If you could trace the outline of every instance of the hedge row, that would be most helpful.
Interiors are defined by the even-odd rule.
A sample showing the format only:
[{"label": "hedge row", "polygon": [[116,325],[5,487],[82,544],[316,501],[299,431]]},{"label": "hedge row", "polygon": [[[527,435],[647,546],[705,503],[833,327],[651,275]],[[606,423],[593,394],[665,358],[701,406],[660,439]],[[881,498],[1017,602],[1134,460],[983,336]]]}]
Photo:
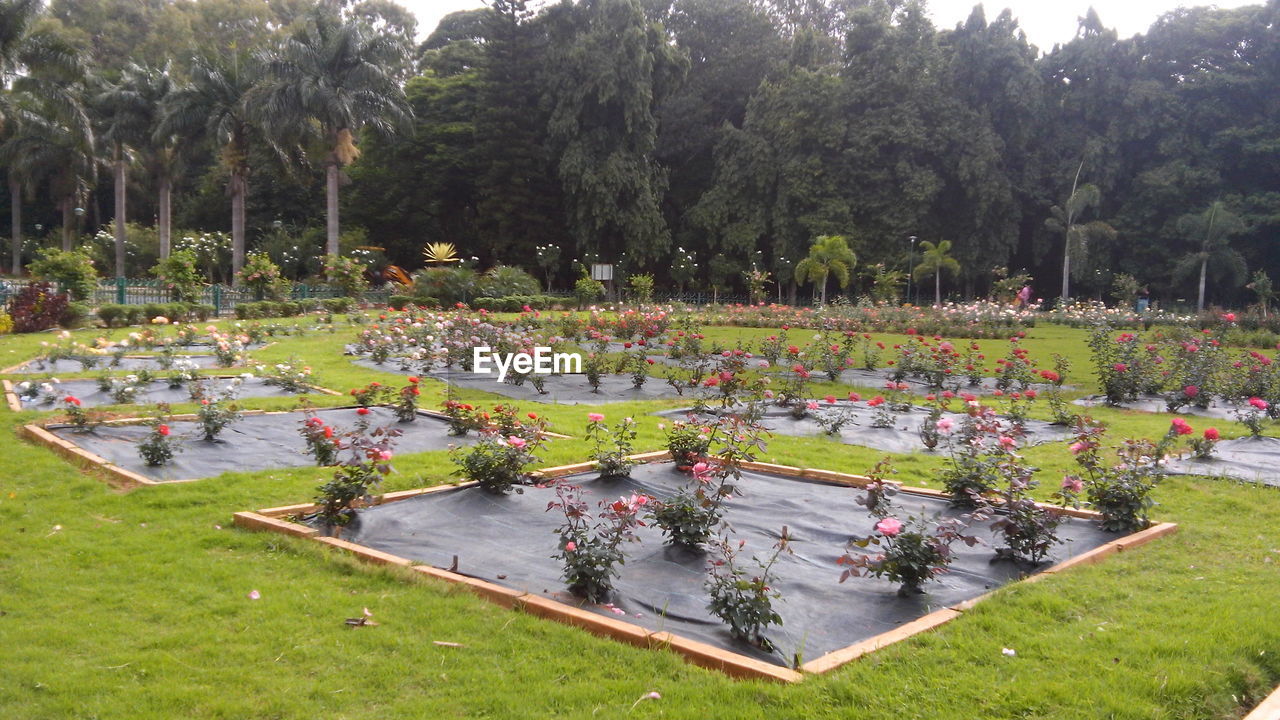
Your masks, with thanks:
[{"label": "hedge row", "polygon": [[[542,295],[512,295],[495,298],[476,298],[470,303],[471,307],[492,312],[519,312],[528,307],[533,310],[546,310],[572,301],[562,297]],[[411,304],[419,307],[434,308],[439,307],[440,303],[436,298],[425,296],[391,295],[388,301],[389,308],[401,311]]]},{"label": "hedge row", "polygon": [[97,310],[97,316],[106,327],[117,327],[151,322],[158,317],[163,317],[173,322],[179,322],[195,320],[202,321],[208,320],[216,311],[213,305],[193,303],[173,302],[169,303],[149,303],[142,305],[108,304],[101,305]]},{"label": "hedge row", "polygon": [[293,301],[263,301],[240,303],[235,307],[235,314],[238,319],[256,319],[280,317],[290,317],[317,310],[323,310],[330,313],[347,313],[355,308],[355,300],[349,296],[323,299],[308,299]]}]

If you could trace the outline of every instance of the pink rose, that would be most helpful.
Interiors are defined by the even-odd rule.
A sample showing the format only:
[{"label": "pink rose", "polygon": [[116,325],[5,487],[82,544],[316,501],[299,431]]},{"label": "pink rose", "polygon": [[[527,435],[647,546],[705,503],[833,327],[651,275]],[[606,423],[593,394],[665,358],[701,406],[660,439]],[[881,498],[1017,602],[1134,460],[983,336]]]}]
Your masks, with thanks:
[{"label": "pink rose", "polygon": [[525,440],[517,436],[512,436],[508,438],[508,443],[513,447],[517,449],[523,449],[527,444]]},{"label": "pink rose", "polygon": [[942,418],[936,422],[936,427],[938,431],[945,433],[949,432],[955,424],[950,418]]},{"label": "pink rose", "polygon": [[1252,397],[1248,399],[1248,404],[1258,410],[1266,410],[1269,406],[1269,402],[1257,397]]},{"label": "pink rose", "polygon": [[568,552],[574,552],[576,549],[576,544],[573,540],[566,543],[564,550]]},{"label": "pink rose", "polygon": [[588,414],[589,421],[594,423],[603,422],[605,418],[604,414],[592,412]]},{"label": "pink rose", "polygon": [[1069,450],[1071,451],[1073,455],[1077,455],[1088,447],[1084,442],[1076,442],[1069,446]]},{"label": "pink rose", "polygon": [[1084,487],[1082,480],[1077,477],[1071,476],[1065,476],[1062,482],[1062,489],[1068,492],[1077,494],[1083,491]]},{"label": "pink rose", "polygon": [[893,537],[900,533],[903,524],[895,518],[889,517],[881,520],[876,524],[875,529],[882,534],[888,537]]}]

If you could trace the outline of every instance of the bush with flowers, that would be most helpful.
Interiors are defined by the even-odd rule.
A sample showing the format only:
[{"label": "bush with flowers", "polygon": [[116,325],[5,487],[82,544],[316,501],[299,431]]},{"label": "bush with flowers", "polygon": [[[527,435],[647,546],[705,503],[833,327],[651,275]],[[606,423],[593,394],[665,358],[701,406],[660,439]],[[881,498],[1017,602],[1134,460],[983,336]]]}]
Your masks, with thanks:
[{"label": "bush with flowers", "polygon": [[[924,592],[921,586],[927,581],[946,572],[954,557],[950,546],[958,540],[971,547],[980,541],[977,537],[965,534],[967,527],[959,518],[937,520],[931,525],[923,518],[909,515],[905,523],[892,515],[886,514],[877,521],[871,534],[853,539],[845,553],[836,560],[837,564],[843,567],[839,581],[843,583],[850,577],[878,577],[900,584],[897,593],[903,597]],[[853,552],[854,547],[865,549],[873,545],[883,549],[878,553]]]},{"label": "bush with flowers", "polygon": [[340,528],[350,523],[355,515],[355,503],[360,502],[369,502],[372,493],[392,470],[391,462],[395,440],[402,432],[392,428],[375,428],[370,430],[366,424],[361,423],[354,429],[344,434],[342,445],[349,453],[348,457],[338,464],[331,479],[318,488],[317,502],[319,506],[317,517],[332,528]]},{"label": "bush with flowers", "polygon": [[1083,493],[1090,507],[1100,513],[1102,529],[1114,532],[1133,532],[1149,526],[1149,510],[1155,503],[1150,495],[1165,476],[1160,460],[1176,438],[1194,432],[1180,417],[1171,423],[1170,429],[1158,445],[1148,440],[1125,440],[1116,450],[1117,463],[1109,465],[1102,457],[1102,446],[1105,439],[1105,426],[1089,418],[1081,418],[1077,424],[1075,440],[1070,446],[1080,473],[1066,476],[1057,496],[1063,504],[1080,506],[1079,495]]},{"label": "bush with flowers", "polygon": [[764,634],[769,626],[782,624],[782,618],[773,607],[773,602],[782,596],[775,588],[776,578],[774,566],[783,553],[791,553],[789,546],[791,538],[788,528],[784,526],[769,556],[765,559],[753,558],[754,567],[748,568],[739,563],[738,554],[745,548],[745,541],[734,542],[723,536],[714,544],[706,585],[710,598],[707,609],[728,625],[733,638],[770,650],[773,646]]},{"label": "bush with flowers", "polygon": [[268,254],[263,252],[249,253],[242,268],[237,275],[241,285],[253,292],[256,300],[267,300],[278,301],[286,299],[290,291],[291,283],[283,277],[279,267],[273,262]]},{"label": "bush with flowers", "polygon": [[1205,460],[1212,458],[1215,452],[1216,446],[1220,439],[1220,433],[1218,429],[1214,427],[1210,427],[1205,429],[1200,437],[1192,438],[1189,442],[1194,457],[1198,459]]},{"label": "bush with flowers", "polygon": [[234,379],[223,392],[215,396],[201,398],[197,411],[197,419],[202,429],[204,442],[214,442],[223,430],[241,419],[239,409],[234,402],[241,384],[240,379]]},{"label": "bush with flowers", "polygon": [[705,459],[710,447],[710,427],[703,425],[691,416],[688,421],[674,420],[665,429],[667,449],[677,466],[683,469],[691,468],[696,463]]},{"label": "bush with flowers", "polygon": [[[315,460],[318,466],[331,466],[337,462],[339,453],[342,448],[342,439],[337,429],[327,424],[320,418],[307,410],[300,424],[299,431],[307,447],[307,451]],[[367,415],[367,408],[359,408]]]},{"label": "bush with flowers", "polygon": [[1271,404],[1267,401],[1255,396],[1249,398],[1245,401],[1237,404],[1234,411],[1238,420],[1249,429],[1252,437],[1261,437]]},{"label": "bush with flowers", "polygon": [[400,422],[412,422],[417,418],[418,404],[418,399],[421,393],[419,385],[419,378],[415,376],[410,376],[406,385],[400,389],[397,395],[397,399],[392,408]]},{"label": "bush with flowers", "polygon": [[593,412],[588,414],[588,422],[586,434],[587,440],[593,444],[593,460],[601,478],[613,478],[626,477],[634,463],[627,457],[632,454],[634,441],[637,435],[636,422],[630,417],[625,417],[611,429],[607,423],[604,414]]},{"label": "bush with flowers", "polygon": [[950,418],[941,418],[936,426],[948,441],[948,461],[941,478],[945,491],[950,494],[954,505],[972,508],[984,505],[1000,485],[1003,470],[1012,460],[1012,447],[1002,439],[1011,437],[1003,431],[1000,420],[991,408],[979,405],[974,401],[967,401],[966,414],[957,428]]},{"label": "bush with flowers", "polygon": [[599,502],[598,519],[592,517],[588,504],[582,499],[580,487],[562,482],[555,485],[557,499],[548,504],[547,511],[558,510],[564,514],[565,521],[557,530],[559,537],[559,552],[552,557],[562,561],[564,568],[563,577],[570,591],[590,602],[599,603],[607,600],[618,572],[617,566],[625,563],[623,543],[640,541],[634,531],[645,524],[640,516],[651,499],[645,494],[632,494],[613,501],[603,500]]},{"label": "bush with flowers", "polygon": [[74,431],[80,433],[89,432],[93,430],[96,424],[91,421],[89,415],[82,406],[82,401],[78,398],[72,395],[68,395],[63,398],[63,408]]},{"label": "bush with flowers", "polygon": [[540,460],[534,453],[544,440],[540,432],[530,438],[519,435],[502,436],[495,428],[482,428],[480,441],[470,447],[455,447],[451,453],[451,459],[458,467],[463,477],[478,484],[481,489],[494,494],[503,495],[514,489],[518,493],[524,492],[519,486],[525,484],[528,478],[527,466]]},{"label": "bush with flowers", "polygon": [[344,296],[358,299],[369,286],[367,275],[368,266],[352,258],[336,255],[325,255],[322,261],[322,267],[321,274],[327,284]]},{"label": "bush with flowers", "polygon": [[377,381],[373,381],[363,387],[354,388],[349,391],[349,394],[359,407],[370,407],[378,405],[382,403],[390,391],[388,387]]},{"label": "bush with flowers", "polygon": [[149,431],[138,445],[138,453],[147,466],[161,466],[168,463],[175,455],[179,447],[176,439],[172,437],[171,429],[166,420],[167,409],[162,406],[157,412],[157,416],[147,423]]},{"label": "bush with flowers", "polygon": [[294,355],[282,362],[271,365],[258,365],[254,367],[255,374],[259,375],[267,385],[279,387],[288,392],[297,393],[304,392],[310,389],[310,384],[312,369]]},{"label": "bush with flowers", "polygon": [[448,422],[451,435],[462,436],[472,431],[477,431],[487,426],[487,420],[476,407],[470,404],[450,399],[445,402],[443,406]]}]

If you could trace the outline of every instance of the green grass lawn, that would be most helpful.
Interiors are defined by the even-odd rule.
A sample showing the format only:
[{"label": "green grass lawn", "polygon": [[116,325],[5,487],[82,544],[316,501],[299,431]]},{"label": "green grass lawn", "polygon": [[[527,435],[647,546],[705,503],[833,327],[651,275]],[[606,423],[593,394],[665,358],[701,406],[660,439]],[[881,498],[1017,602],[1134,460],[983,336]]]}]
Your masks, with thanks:
[{"label": "green grass lawn", "polygon": [[[313,468],[223,476],[212,480],[121,492],[13,433],[42,414],[5,412],[0,483],[0,711],[11,718],[422,718],[426,717],[913,718],[1236,718],[1267,694],[1280,678],[1280,490],[1199,478],[1170,478],[1157,491],[1156,519],[1180,523],[1181,532],[1093,566],[1004,591],[944,627],[795,686],[739,681],[687,664],[675,654],[640,650],[492,605],[461,590],[402,571],[369,567],[304,541],[232,528],[232,512],[309,500],[326,472]],[[252,353],[265,362],[297,355],[313,367],[317,383],[343,391],[375,379],[399,384],[404,376],[361,369],[339,353],[354,331],[341,325],[334,334],[312,332]],[[884,453],[827,440],[777,436],[762,460],[852,472],[868,470]],[[1077,395],[1092,391],[1084,331],[1045,327],[1032,329],[1025,345],[1043,362],[1055,351],[1072,357]],[[389,491],[448,481],[452,468],[445,452],[399,457]],[[605,406],[610,420],[628,413],[641,421],[638,450],[661,449],[654,410],[678,404],[673,400]],[[1113,437],[1162,434],[1168,419],[1100,408],[1094,415],[1111,423]],[[936,488],[937,455],[919,453],[895,458],[899,481]],[[1063,442],[1028,451],[1049,490],[1072,463]],[[529,404],[562,432],[581,435],[587,409]],[[11,365],[38,354],[40,336],[0,337],[0,364]],[[581,440],[559,440],[543,454],[548,465],[582,460],[587,450]],[[769,334],[760,329],[713,328],[707,334],[727,343]],[[379,626],[352,630],[342,623],[368,607]],[[245,407],[291,408],[293,400],[249,399]],[[1242,434],[1235,423],[1219,422],[1226,437]],[[498,401],[498,397],[470,391],[463,398]],[[319,405],[344,404],[343,398],[318,397]],[[632,704],[650,690],[663,698]],[[850,498],[851,521],[865,521]],[[1004,341],[982,342],[1002,355]]]}]

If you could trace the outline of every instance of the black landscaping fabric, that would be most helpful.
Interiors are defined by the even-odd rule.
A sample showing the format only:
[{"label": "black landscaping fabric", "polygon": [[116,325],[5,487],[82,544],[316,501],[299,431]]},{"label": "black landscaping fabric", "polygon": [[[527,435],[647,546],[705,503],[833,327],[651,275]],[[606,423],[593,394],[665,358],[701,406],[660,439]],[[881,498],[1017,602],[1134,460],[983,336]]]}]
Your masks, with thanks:
[{"label": "black landscaping fabric", "polygon": [[[978,384],[971,384],[965,376],[954,376],[946,382],[944,388],[939,389],[918,378],[909,377],[901,381],[909,385],[909,391],[918,394],[925,394],[938,390],[951,390],[958,393],[970,393],[976,395],[992,394],[997,390],[998,379],[989,377],[981,378]],[[868,370],[864,368],[851,368],[840,373],[840,382],[869,388],[880,389],[890,380],[890,371],[886,369]],[[1052,388],[1050,383],[1033,383],[1030,388],[1040,393]],[[814,377],[826,380],[826,375],[815,371]],[[1004,392],[1020,391],[1019,387]]]},{"label": "black landscaping fabric", "polygon": [[[971,529],[988,543],[969,548],[957,543],[952,571],[925,585],[926,593],[903,599],[889,581],[856,577],[839,584],[841,566],[836,564],[852,535],[867,535],[875,522],[856,501],[862,491],[834,484],[747,472],[739,486],[744,494],[726,503],[732,538],[747,540],[740,557],[749,567],[752,554],[766,559],[784,524],[791,530],[793,556],[783,556],[775,567],[781,600],[774,603],[785,623],[766,632],[776,650],[770,653],[730,638],[727,628],[706,610],[708,599],[704,585],[707,558],[703,553],[664,546],[661,532],[652,526],[639,529],[642,542],[624,545],[627,556],[610,601],[625,617],[604,606],[588,605],[587,609],[656,630],[666,631],[782,665],[799,652],[806,661],[898,627],[932,611],[974,598],[992,589],[1118,538],[1085,520],[1070,517],[1059,528],[1065,543],[1057,546],[1048,561],[1034,568],[995,558],[987,520]],[[496,496],[474,487],[437,492],[362,510],[354,523],[341,531],[343,539],[441,568],[449,568],[456,556],[461,574],[578,605],[582,602],[565,593],[560,562],[554,559],[563,515],[546,507],[556,496],[552,489],[526,487],[523,494]],[[598,481],[588,474],[565,479],[581,486],[594,513],[597,500],[612,500],[635,491],[666,498],[690,479],[668,462],[634,467],[630,478]],[[901,514],[958,516],[943,500],[902,493],[893,499]]]},{"label": "black landscaping fabric", "polygon": [[[840,429],[839,434],[830,436],[842,443],[861,446],[889,452],[906,453],[925,450],[918,431],[929,411],[925,408],[915,406],[908,412],[898,413],[894,426],[885,428],[872,427],[876,410],[866,406],[865,402],[853,403],[838,401],[834,405],[819,400],[819,408],[800,420],[791,417],[789,409],[770,405],[766,410],[762,425],[772,433],[791,436],[824,436],[823,428],[811,415],[841,412],[848,412],[852,419]],[[1052,425],[1044,421],[1029,419],[1024,421],[1024,434],[1019,442],[1025,445],[1064,440],[1072,435],[1069,427]],[[684,420],[693,411],[691,407],[655,413],[662,416]],[[964,416],[957,413],[942,413],[954,422],[954,431],[959,428]],[[945,435],[935,451],[944,451],[946,440]],[[712,406],[706,412],[713,415],[719,411]]]},{"label": "black landscaping fabric", "polygon": [[1166,468],[1171,474],[1198,475],[1233,478],[1280,488],[1280,439],[1269,437],[1244,437],[1239,439],[1224,440],[1217,443],[1213,457],[1203,460],[1190,457],[1168,461]]},{"label": "black landscaping fabric", "polygon": [[[147,466],[139,457],[135,444],[150,431],[145,425],[105,425],[87,433],[80,433],[67,426],[50,426],[51,432],[123,468],[157,481],[209,478],[228,472],[246,472],[315,465],[298,431],[305,414],[294,412],[247,415],[223,431],[216,442],[204,442],[198,423],[191,421],[170,422],[172,436],[181,439],[181,450],[169,464],[157,467]],[[390,408],[374,407],[367,417],[370,427],[390,426],[404,431],[392,448],[398,454],[445,450],[451,446],[475,443],[475,435],[449,436],[447,422],[439,417],[422,413],[412,422],[399,422]],[[340,431],[352,428],[360,418],[353,407],[315,410],[317,416]]]},{"label": "black landscaping fabric", "polygon": [[[114,359],[110,356],[99,356],[97,365],[87,369],[78,361],[72,358],[62,358],[51,362],[38,359],[27,362],[11,371],[14,374],[25,374],[44,373],[63,374],[77,372],[123,371],[145,369],[155,371],[165,371],[159,360],[156,356],[126,356],[121,358],[117,364],[112,364]],[[217,358],[213,355],[174,355],[174,362],[187,361],[195,364],[199,368],[217,368]]]},{"label": "black landscaping fabric", "polygon": [[[62,399],[69,395],[81,400],[82,407],[91,407],[127,404],[155,404],[162,403],[173,404],[193,402],[187,386],[170,387],[166,380],[153,380],[136,397],[134,403],[119,403],[110,393],[101,390],[96,379],[73,379],[61,381],[54,385],[56,392],[51,402],[43,402],[49,397],[45,396],[35,399],[21,398],[24,409],[47,410],[63,410]],[[300,394],[266,383],[264,378],[256,377],[241,380],[237,398],[286,397]],[[215,395],[221,394],[236,378],[204,377],[203,382],[208,391]]]},{"label": "black landscaping fabric", "polygon": [[1092,395],[1075,400],[1073,404],[1089,407],[1111,407],[1153,413],[1165,413],[1173,415],[1185,415],[1227,420],[1235,420],[1235,408],[1218,400],[1214,400],[1207,408],[1201,408],[1191,405],[1185,406],[1174,413],[1169,413],[1165,399],[1157,395],[1141,395],[1138,399],[1118,405],[1108,405],[1104,395]]}]

